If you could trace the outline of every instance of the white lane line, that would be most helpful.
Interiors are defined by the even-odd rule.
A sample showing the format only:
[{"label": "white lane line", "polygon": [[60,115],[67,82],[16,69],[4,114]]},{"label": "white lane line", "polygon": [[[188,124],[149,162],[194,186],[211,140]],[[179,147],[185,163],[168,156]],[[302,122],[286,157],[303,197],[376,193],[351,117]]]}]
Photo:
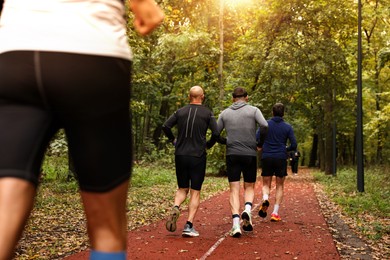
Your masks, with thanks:
[{"label": "white lane line", "polygon": [[[210,248],[200,259],[200,260],[204,260],[214,252],[217,248],[225,239],[229,234],[229,232],[226,232],[214,245],[210,247]],[[252,212],[260,206],[260,202],[253,207],[252,208]],[[276,188],[274,187],[273,187],[272,189],[271,187],[270,194]]]},{"label": "white lane line", "polygon": [[200,260],[204,260],[214,252],[212,251],[216,251],[215,250],[223,241],[228,235],[229,232],[225,233],[211,248],[200,258]]}]

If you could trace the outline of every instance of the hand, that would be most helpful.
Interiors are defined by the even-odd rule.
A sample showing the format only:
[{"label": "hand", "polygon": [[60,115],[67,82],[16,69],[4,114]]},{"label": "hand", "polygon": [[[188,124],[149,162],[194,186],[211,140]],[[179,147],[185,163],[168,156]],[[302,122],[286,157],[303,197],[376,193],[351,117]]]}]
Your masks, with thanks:
[{"label": "hand", "polygon": [[134,25],[136,29],[141,35],[145,35],[149,33],[161,23],[164,18],[164,14],[160,8],[155,2],[154,0],[130,0],[130,6],[135,16],[134,21]]}]

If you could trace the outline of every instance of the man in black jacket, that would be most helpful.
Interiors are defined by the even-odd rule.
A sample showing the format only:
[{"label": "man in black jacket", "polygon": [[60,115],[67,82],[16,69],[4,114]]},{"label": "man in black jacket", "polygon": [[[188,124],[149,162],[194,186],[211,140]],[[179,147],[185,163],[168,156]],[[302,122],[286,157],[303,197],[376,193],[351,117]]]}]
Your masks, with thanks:
[{"label": "man in black jacket", "polygon": [[[176,230],[176,222],[180,214],[179,207],[185,200],[190,191],[189,212],[187,222],[181,235],[194,237],[200,234],[193,228],[193,221],[200,203],[200,191],[204,180],[206,167],[206,145],[206,134],[208,127],[212,132],[212,139],[216,140],[219,135],[215,118],[211,110],[202,105],[204,98],[204,93],[202,88],[198,86],[194,86],[190,90],[189,94],[190,104],[179,109],[173,114],[169,118],[163,125],[163,130],[169,140],[175,147],[175,160],[178,189],[175,196],[174,202],[174,206],[166,223],[166,227],[168,231],[173,232]],[[171,128],[177,124],[178,133],[176,140],[171,130]]]}]

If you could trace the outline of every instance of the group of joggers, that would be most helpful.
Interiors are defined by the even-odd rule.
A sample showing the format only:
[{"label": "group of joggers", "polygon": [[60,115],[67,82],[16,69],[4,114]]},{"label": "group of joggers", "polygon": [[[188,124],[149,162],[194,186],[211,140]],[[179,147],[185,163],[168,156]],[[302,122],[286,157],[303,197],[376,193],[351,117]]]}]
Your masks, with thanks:
[{"label": "group of joggers", "polygon": [[[132,145],[129,101],[130,97],[132,53],[126,36],[127,27],[125,0],[2,0],[0,7],[0,259],[12,259],[16,246],[33,207],[39,183],[42,163],[46,149],[51,139],[60,128],[64,129],[78,182],[87,222],[87,228],[91,250],[90,260],[126,260],[127,234],[126,201],[131,169]],[[283,122],[283,104],[275,104],[274,117],[267,122],[258,109],[247,104],[247,93],[240,87],[233,92],[234,104],[220,114],[217,124],[210,110],[200,105],[205,97],[200,87],[193,87],[190,92],[191,104],[177,111],[163,126],[168,138],[175,144],[178,189],[171,215],[166,226],[171,231],[175,230],[180,205],[185,199],[191,186],[191,194],[188,219],[183,235],[197,235],[192,223],[199,204],[199,195],[204,177],[206,161],[206,147],[210,147],[216,142],[227,143],[227,165],[231,194],[230,199],[234,225],[231,234],[236,237],[241,233],[238,196],[240,175],[244,173],[246,210],[241,214],[244,230],[252,231],[251,210],[254,194],[253,189],[256,178],[256,150],[262,150],[263,170],[263,201],[259,214],[265,218],[268,206],[269,186],[273,173],[277,176],[276,200],[271,218],[279,222],[278,208],[282,198],[286,156],[285,146],[279,151],[279,143],[286,143],[285,138],[290,138],[292,150],[296,146],[291,127]],[[142,35],[148,34],[163,21],[164,14],[154,0],[130,0],[129,5],[134,15],[134,28]],[[213,130],[212,138],[207,143],[205,136],[207,126]],[[180,129],[176,140],[170,129],[176,123]],[[260,141],[256,141],[256,123],[260,126]],[[223,128],[227,131],[227,140],[219,136]]]},{"label": "group of joggers", "polygon": [[[206,170],[206,151],[212,147],[216,142],[226,145],[226,165],[230,191],[230,205],[232,216],[232,227],[229,233],[232,237],[240,237],[242,233],[240,224],[242,221],[242,229],[248,232],[253,231],[252,218],[252,208],[255,195],[254,189],[257,178],[257,154],[261,151],[262,171],[262,202],[258,213],[260,217],[265,218],[270,204],[269,199],[272,177],[275,176],[276,184],[275,201],[270,219],[276,222],[280,221],[279,208],[283,198],[283,188],[285,179],[287,175],[287,166],[288,152],[296,150],[297,144],[292,127],[283,120],[284,112],[284,105],[278,102],[272,107],[273,117],[266,122],[262,113],[258,108],[248,104],[248,94],[244,88],[235,88],[232,94],[233,104],[223,111],[216,120],[211,110],[202,105],[205,96],[203,89],[199,86],[193,86],[189,92],[189,104],[179,109],[170,116],[163,125],[163,130],[169,140],[175,147],[175,163],[178,188],[174,200],[174,205],[166,222],[166,229],[173,233],[177,228],[177,223],[180,213],[180,207],[190,193],[188,208],[188,218],[181,235],[193,237],[200,235],[193,225],[195,216],[200,203],[200,193]],[[242,174],[244,185],[244,208],[240,215],[240,182]],[[206,141],[206,133],[209,128],[212,134],[210,140]],[[171,128],[177,125],[177,137],[175,138]],[[226,130],[226,137],[222,137],[222,130]]]}]

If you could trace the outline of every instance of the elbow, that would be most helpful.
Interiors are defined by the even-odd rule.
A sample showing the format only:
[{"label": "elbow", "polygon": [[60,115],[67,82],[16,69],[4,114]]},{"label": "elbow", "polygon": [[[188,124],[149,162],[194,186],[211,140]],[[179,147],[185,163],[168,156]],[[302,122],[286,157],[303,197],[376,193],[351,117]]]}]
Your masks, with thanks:
[{"label": "elbow", "polygon": [[162,127],[163,132],[166,133],[170,130],[170,128],[164,125]]}]

